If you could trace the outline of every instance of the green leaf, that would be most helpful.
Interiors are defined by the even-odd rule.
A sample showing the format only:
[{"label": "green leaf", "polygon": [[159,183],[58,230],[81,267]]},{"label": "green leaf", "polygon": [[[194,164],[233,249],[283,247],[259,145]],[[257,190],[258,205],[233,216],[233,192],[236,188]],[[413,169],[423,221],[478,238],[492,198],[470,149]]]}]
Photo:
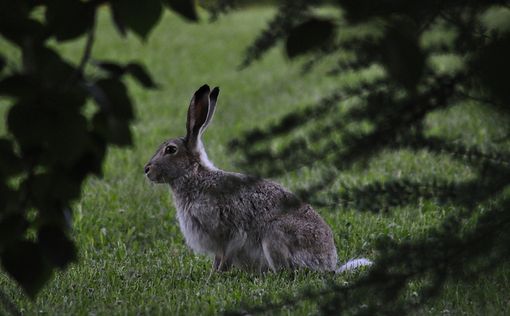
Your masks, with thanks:
[{"label": "green leaf", "polygon": [[157,88],[156,84],[148,73],[145,67],[137,63],[130,63],[124,66],[118,63],[107,61],[100,61],[95,63],[99,68],[105,71],[110,74],[112,78],[117,78],[122,76],[126,73],[130,75],[139,83],[146,88]]},{"label": "green leaf", "polygon": [[[19,198],[20,193],[19,190],[14,190],[7,186],[6,183],[0,182],[0,217],[7,216],[6,214],[11,213],[11,214],[15,213],[19,211]],[[1,181],[5,181],[8,179],[0,177]]]},{"label": "green leaf", "polygon": [[0,176],[5,177],[15,175],[22,171],[23,164],[21,160],[18,156],[14,151],[13,143],[9,140],[5,139],[0,139]]},{"label": "green leaf", "polygon": [[148,88],[157,88],[156,84],[152,79],[146,70],[142,65],[134,63],[129,63],[125,68],[127,72],[128,73],[140,83],[143,87]]},{"label": "green leaf", "polygon": [[60,214],[55,210],[62,201],[67,201],[78,198],[81,192],[79,179],[74,179],[71,174],[67,173],[68,169],[60,166],[58,167],[61,169],[55,170],[51,173],[42,173],[32,177],[32,183],[25,183],[31,186],[34,204],[39,208],[49,211],[53,214],[52,218],[46,214],[46,218],[48,222],[62,222],[62,214]]},{"label": "green leaf", "polygon": [[106,142],[95,134],[91,132],[91,136],[89,139],[89,143],[87,149],[80,158],[76,160],[70,171],[76,179],[84,179],[90,172],[99,176],[103,175],[102,174],[102,162],[104,158],[106,151]]},{"label": "green leaf", "polygon": [[0,72],[2,72],[2,71],[6,65],[7,62],[5,57],[1,55],[0,56]]},{"label": "green leaf", "polygon": [[45,225],[40,228],[38,232],[38,241],[41,247],[42,252],[51,264],[61,269],[65,269],[69,263],[76,261],[77,255],[75,245],[69,239],[64,232],[61,227],[53,225]]},{"label": "green leaf", "polygon": [[129,120],[134,117],[131,101],[127,93],[127,90],[123,82],[116,78],[108,78],[97,81],[95,85],[99,91],[91,90],[96,102],[102,107],[104,111],[120,119]]},{"label": "green leaf", "polygon": [[0,3],[0,33],[4,38],[21,47],[25,44],[28,38],[33,44],[37,44],[43,41],[48,35],[45,26],[40,22],[30,18],[30,9],[29,1],[9,0],[2,0]]},{"label": "green leaf", "polygon": [[99,112],[94,115],[93,120],[93,125],[94,131],[103,137],[107,142],[121,146],[126,146],[132,144],[132,137],[131,132],[129,128],[129,124],[124,120],[120,120],[107,114],[103,112]]},{"label": "green leaf", "polygon": [[192,0],[165,0],[166,4],[175,12],[187,19],[194,22],[198,21],[198,15],[196,9],[195,2]]},{"label": "green leaf", "polygon": [[33,78],[26,75],[18,74],[12,74],[0,80],[0,95],[5,95],[13,97],[23,98],[27,98],[32,97],[37,88],[33,82]]},{"label": "green leaf", "polygon": [[[94,84],[88,86],[89,92],[101,109],[94,115],[92,120],[93,132],[100,140],[122,146],[132,144],[131,133],[129,127],[129,121],[132,117],[132,112],[130,100],[127,96],[124,85],[116,79],[108,78],[110,79],[103,79]],[[127,105],[127,109],[121,109]],[[121,102],[117,105],[115,105],[116,102]]]},{"label": "green leaf", "polygon": [[67,82],[76,75],[77,68],[65,60],[61,56],[57,51],[51,48],[43,46],[38,46],[33,49],[32,53],[34,57],[34,76],[38,81],[43,86],[48,90],[59,90],[54,88],[57,87],[61,89],[63,82]]},{"label": "green leaf", "polygon": [[119,0],[115,1],[112,1],[111,6],[113,13],[114,20],[119,29],[123,31],[124,27],[131,30],[140,37],[145,40],[150,32],[158,22],[162,14],[162,8],[159,0],[146,0],[142,1],[134,0]]},{"label": "green leaf", "polygon": [[120,34],[122,37],[126,36],[127,31],[123,21],[121,19],[113,10],[112,8],[110,11],[111,12],[111,16],[113,23]]},{"label": "green leaf", "polygon": [[28,221],[20,214],[11,214],[4,217],[0,220],[0,254],[4,248],[17,241],[17,240],[21,240],[29,225]]},{"label": "green leaf", "polygon": [[21,147],[28,147],[34,145],[43,145],[50,137],[50,130],[53,129],[52,123],[48,113],[41,107],[28,103],[18,103],[10,108],[7,118],[7,123],[9,130],[16,138]]},{"label": "green leaf", "polygon": [[335,24],[329,20],[317,18],[311,18],[306,21],[298,25],[291,30],[286,40],[285,47],[288,57],[292,58],[318,48],[326,46],[332,41],[335,29]]},{"label": "green leaf", "polygon": [[4,251],[1,256],[2,265],[6,272],[15,280],[19,283],[29,297],[33,298],[51,276],[51,269],[43,256],[39,245],[31,241],[18,241],[9,245]]},{"label": "green leaf", "polygon": [[42,150],[42,155],[40,159],[47,164],[51,164],[58,162],[68,165],[73,163],[82,153],[87,139],[87,122],[83,115],[74,107],[50,104],[22,103],[15,104],[10,110],[7,121],[9,129],[16,138],[23,150],[31,150],[35,148]]},{"label": "green leaf", "polygon": [[69,0],[63,1],[55,0],[47,1],[47,8],[45,14],[46,21],[49,31],[53,33],[58,41],[63,41],[73,39],[82,35],[90,28],[94,20],[95,6],[89,2],[84,2],[77,0]]},{"label": "green leaf", "polygon": [[110,74],[114,77],[119,77],[123,75],[126,71],[125,67],[122,65],[114,62],[106,61],[99,61],[94,63],[97,66],[104,71],[105,71]]}]

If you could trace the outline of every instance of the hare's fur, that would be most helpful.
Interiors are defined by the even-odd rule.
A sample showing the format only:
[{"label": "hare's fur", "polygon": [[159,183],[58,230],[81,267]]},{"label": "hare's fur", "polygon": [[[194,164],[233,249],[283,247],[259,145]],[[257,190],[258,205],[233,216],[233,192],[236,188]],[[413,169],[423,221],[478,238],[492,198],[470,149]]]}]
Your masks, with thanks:
[{"label": "hare's fur", "polygon": [[188,246],[196,252],[214,256],[213,268],[217,270],[225,270],[232,266],[255,271],[304,268],[322,271],[335,271],[337,267],[337,254],[331,229],[311,206],[299,200],[295,195],[276,183],[255,177],[220,170],[213,166],[207,157],[201,141],[201,135],[210,121],[214,111],[219,90],[215,88],[211,93],[208,86],[204,85],[195,94],[191,102],[188,114],[187,133],[186,137],[169,140],[162,144],[144,170],[151,181],[169,184],[173,193],[179,224]]},{"label": "hare's fur", "polygon": [[225,263],[249,269],[262,270],[269,268],[276,270],[283,267],[306,267],[318,270],[334,270],[337,263],[337,254],[330,229],[315,211],[309,206],[299,201],[294,195],[275,183],[235,173],[207,169],[199,164],[191,175],[177,179],[171,183],[179,224],[188,245],[197,252],[225,258]]}]

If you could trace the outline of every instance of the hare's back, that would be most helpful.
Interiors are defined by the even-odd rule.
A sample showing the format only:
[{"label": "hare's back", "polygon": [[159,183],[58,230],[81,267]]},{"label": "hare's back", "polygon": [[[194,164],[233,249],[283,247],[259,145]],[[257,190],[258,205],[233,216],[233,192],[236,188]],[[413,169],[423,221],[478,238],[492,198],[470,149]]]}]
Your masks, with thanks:
[{"label": "hare's back", "polygon": [[229,172],[225,173],[221,185],[217,188],[222,191],[222,195],[225,199],[224,204],[229,205],[236,206],[240,212],[247,212],[255,216],[262,216],[267,215],[271,217],[279,214],[300,212],[300,210],[304,204],[298,197],[279,184],[269,180],[252,176]]}]

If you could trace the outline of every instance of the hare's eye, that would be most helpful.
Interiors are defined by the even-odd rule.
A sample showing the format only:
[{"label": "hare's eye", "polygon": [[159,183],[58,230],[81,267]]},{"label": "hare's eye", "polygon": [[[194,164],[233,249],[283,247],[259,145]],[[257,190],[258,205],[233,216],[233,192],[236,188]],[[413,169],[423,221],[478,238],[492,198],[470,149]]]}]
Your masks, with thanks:
[{"label": "hare's eye", "polygon": [[165,154],[175,154],[177,151],[177,147],[173,145],[169,145],[165,147]]}]

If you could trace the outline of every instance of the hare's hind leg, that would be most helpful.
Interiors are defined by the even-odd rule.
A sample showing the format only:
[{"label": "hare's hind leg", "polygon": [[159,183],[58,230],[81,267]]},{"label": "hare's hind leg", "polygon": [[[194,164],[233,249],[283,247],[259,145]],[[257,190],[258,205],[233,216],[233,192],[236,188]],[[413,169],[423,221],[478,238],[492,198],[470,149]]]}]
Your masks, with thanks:
[{"label": "hare's hind leg", "polygon": [[218,272],[223,272],[229,270],[231,266],[230,260],[227,259],[226,256],[222,255],[216,254],[213,260],[212,267],[209,275],[207,279],[208,280],[212,277],[213,273]]},{"label": "hare's hind leg", "polygon": [[212,267],[212,271],[217,271],[221,272],[226,271],[230,268],[231,264],[229,259],[224,255],[222,254],[216,254],[214,258]]},{"label": "hare's hind leg", "polygon": [[212,267],[212,271],[218,271],[218,267],[219,267],[221,261],[221,257],[219,255],[215,255],[213,260]]},{"label": "hare's hind leg", "polygon": [[229,270],[233,263],[232,256],[236,253],[243,247],[245,243],[247,238],[247,234],[243,231],[239,231],[238,233],[233,235],[228,241],[225,241],[226,247],[221,250],[217,253],[215,255],[213,262],[212,271],[225,271]]},{"label": "hare's hind leg", "polygon": [[287,246],[277,238],[265,238],[262,242],[263,253],[267,262],[267,264],[272,271],[276,272],[281,269],[285,269],[290,267],[291,260],[291,255],[289,250]]}]

